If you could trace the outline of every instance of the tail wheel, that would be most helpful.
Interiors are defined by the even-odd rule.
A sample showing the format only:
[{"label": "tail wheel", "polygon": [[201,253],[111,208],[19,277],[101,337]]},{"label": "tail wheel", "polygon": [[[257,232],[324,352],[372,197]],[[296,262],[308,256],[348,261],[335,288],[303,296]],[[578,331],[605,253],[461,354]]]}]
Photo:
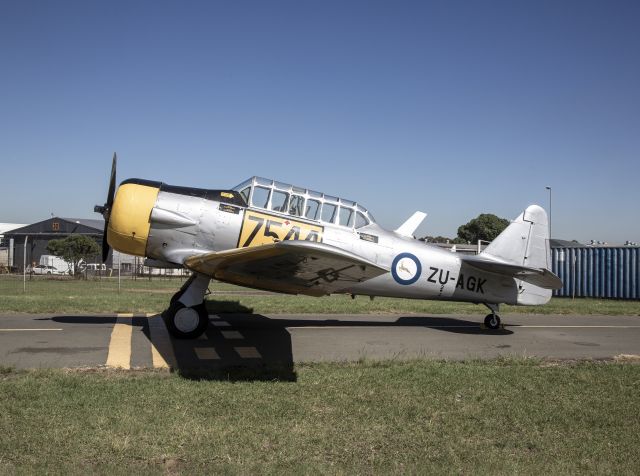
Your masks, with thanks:
[{"label": "tail wheel", "polygon": [[167,327],[171,335],[179,339],[195,339],[205,332],[209,323],[208,313],[204,302],[193,307],[187,307],[176,300],[169,308],[164,315]]},{"label": "tail wheel", "polygon": [[499,329],[500,327],[501,321],[499,316],[495,314],[492,313],[487,315],[484,320],[484,325],[488,328],[494,330]]}]

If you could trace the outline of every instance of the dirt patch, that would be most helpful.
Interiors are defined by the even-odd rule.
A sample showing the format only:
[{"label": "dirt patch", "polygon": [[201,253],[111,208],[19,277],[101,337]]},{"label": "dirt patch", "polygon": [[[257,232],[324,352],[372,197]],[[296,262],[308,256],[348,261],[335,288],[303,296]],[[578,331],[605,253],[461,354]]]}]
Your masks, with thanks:
[{"label": "dirt patch", "polygon": [[640,355],[634,354],[619,354],[614,357],[615,362],[629,362],[640,363]]}]

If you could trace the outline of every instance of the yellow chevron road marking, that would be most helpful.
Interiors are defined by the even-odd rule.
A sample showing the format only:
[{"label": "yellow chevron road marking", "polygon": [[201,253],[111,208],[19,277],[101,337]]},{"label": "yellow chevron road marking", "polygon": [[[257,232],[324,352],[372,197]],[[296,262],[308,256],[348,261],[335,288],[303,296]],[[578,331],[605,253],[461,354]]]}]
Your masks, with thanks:
[{"label": "yellow chevron road marking", "polygon": [[133,314],[118,314],[116,323],[112,331],[109,345],[109,349],[106,364],[109,367],[130,369],[132,328],[131,321]]}]

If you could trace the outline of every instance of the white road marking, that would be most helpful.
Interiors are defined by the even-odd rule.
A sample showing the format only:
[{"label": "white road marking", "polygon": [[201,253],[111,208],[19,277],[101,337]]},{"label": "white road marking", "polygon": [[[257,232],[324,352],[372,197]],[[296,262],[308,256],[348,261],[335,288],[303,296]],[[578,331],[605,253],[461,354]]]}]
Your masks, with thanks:
[{"label": "white road marking", "polygon": [[258,350],[254,347],[234,347],[234,349],[238,354],[241,358],[261,358],[261,355]]},{"label": "white road marking", "polygon": [[176,360],[171,340],[164,321],[160,315],[150,318],[148,322],[150,335],[152,356],[152,363],[154,368],[167,368],[176,366]]},{"label": "white road marking", "polygon": [[515,324],[511,325],[507,324],[506,327],[536,328],[599,328],[606,328],[617,329],[615,328],[623,329],[640,328],[640,326],[628,325],[621,325],[617,326],[613,325],[519,325]]},{"label": "white road marking", "polygon": [[197,347],[193,349],[200,360],[219,360],[220,358],[218,354],[214,348],[210,347]]},{"label": "white road marking", "polygon": [[4,329],[0,329],[0,332],[14,332],[33,331],[61,331],[64,329],[60,328],[8,328]]},{"label": "white road marking", "polygon": [[221,333],[225,339],[242,339],[244,338],[240,332],[236,331],[221,331]]},{"label": "white road marking", "polygon": [[126,369],[130,369],[132,328],[131,321],[133,314],[118,314],[117,321],[112,331],[109,345],[109,349],[106,364],[106,366]]},{"label": "white road marking", "polygon": [[460,326],[452,325],[417,325],[413,326],[407,325],[393,325],[393,323],[380,323],[380,325],[376,325],[356,326],[358,325],[350,326],[287,326],[286,329],[353,329],[376,328],[381,328],[394,327],[398,328],[405,327],[417,327],[440,328],[478,328],[481,324],[475,325],[458,325]]},{"label": "white road marking", "polygon": [[[380,323],[380,325],[352,326],[287,326],[286,329],[325,329],[329,330],[342,329],[349,329],[378,328],[395,327],[399,328],[406,327],[443,328],[483,328],[483,324],[471,325],[407,325],[397,326],[392,323]],[[592,328],[629,329],[640,328],[640,326],[630,325],[585,325],[581,326],[577,325],[531,325],[505,324],[504,327],[525,328]]]}]

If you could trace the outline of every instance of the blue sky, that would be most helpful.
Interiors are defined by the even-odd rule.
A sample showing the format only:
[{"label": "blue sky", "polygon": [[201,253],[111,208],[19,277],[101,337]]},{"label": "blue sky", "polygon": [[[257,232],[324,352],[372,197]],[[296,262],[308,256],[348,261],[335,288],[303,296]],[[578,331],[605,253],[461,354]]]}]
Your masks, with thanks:
[{"label": "blue sky", "polygon": [[548,204],[547,184],[553,188],[552,219],[554,237],[579,240],[640,241],[640,27],[640,4],[636,1],[573,1],[311,2],[11,1],[0,3],[0,222],[31,223],[55,215],[93,218],[93,204],[104,203],[112,152],[119,154],[118,178],[138,177],[206,188],[228,188],[255,174],[361,201],[384,226],[395,228],[417,209],[430,214],[418,234],[455,236],[457,227],[484,211],[512,219],[530,203]]}]

